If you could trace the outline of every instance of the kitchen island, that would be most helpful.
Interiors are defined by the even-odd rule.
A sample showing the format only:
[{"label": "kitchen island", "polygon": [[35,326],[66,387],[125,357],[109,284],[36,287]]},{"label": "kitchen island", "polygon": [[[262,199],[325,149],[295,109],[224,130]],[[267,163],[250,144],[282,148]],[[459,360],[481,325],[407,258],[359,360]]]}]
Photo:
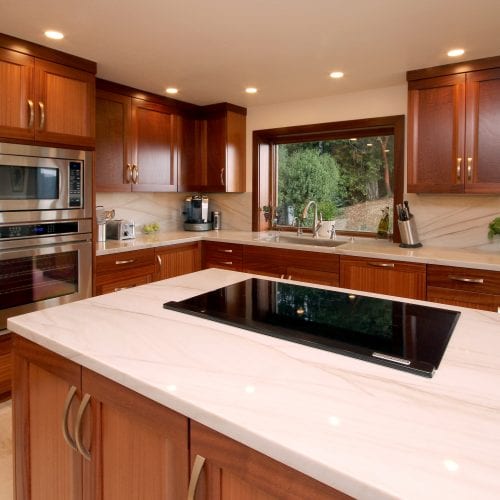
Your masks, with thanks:
[{"label": "kitchen island", "polygon": [[462,312],[439,368],[431,379],[251,332],[234,327],[163,309],[162,304],[170,300],[180,300],[246,279],[250,275],[216,269],[199,272],[10,319],[8,327],[19,335],[180,414],[243,444],[348,495],[359,498],[494,498],[500,490],[500,331],[500,316],[493,313],[448,307]]}]

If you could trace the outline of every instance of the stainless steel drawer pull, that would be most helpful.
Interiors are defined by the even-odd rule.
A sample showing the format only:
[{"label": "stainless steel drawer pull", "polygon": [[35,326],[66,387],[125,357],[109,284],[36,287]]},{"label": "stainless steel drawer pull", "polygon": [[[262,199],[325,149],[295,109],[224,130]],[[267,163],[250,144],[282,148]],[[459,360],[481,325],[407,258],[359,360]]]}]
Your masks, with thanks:
[{"label": "stainless steel drawer pull", "polygon": [[231,253],[234,251],[231,249],[222,249],[221,251],[225,253]]},{"label": "stainless steel drawer pull", "polygon": [[158,255],[156,256],[157,260],[157,261],[160,267],[162,266],[162,260],[160,255]]},{"label": "stainless steel drawer pull", "polygon": [[483,284],[485,279],[481,278],[473,278],[463,277],[454,275],[450,275],[447,277],[451,280],[462,282],[479,284]]},{"label": "stainless steel drawer pull", "polygon": [[193,465],[188,490],[187,500],[194,500],[197,486],[201,472],[205,462],[205,457],[198,455],[196,455]]},{"label": "stainless steel drawer pull", "polygon": [[472,180],[472,160],[474,160],[470,157],[468,158],[467,159],[467,180],[470,181]]},{"label": "stainless steel drawer pull", "polygon": [[369,262],[368,265],[376,267],[390,268],[394,268],[394,263],[385,263],[373,262]]},{"label": "stainless steel drawer pull", "polygon": [[68,416],[71,405],[74,398],[77,392],[77,388],[73,385],[72,385],[68,392],[64,405],[63,415],[62,422],[62,430],[64,439],[69,446],[75,451],[78,451],[76,443],[73,437],[70,435],[68,427]]},{"label": "stainless steel drawer pull", "polygon": [[130,288],[132,288],[136,285],[130,285],[132,286],[118,287],[114,288],[114,292],[116,292],[129,289]]},{"label": "stainless steel drawer pull", "polygon": [[462,158],[460,157],[458,158],[457,159],[457,165],[456,170],[457,170],[456,174],[457,176],[457,180],[460,181],[461,177],[461,168]]},{"label": "stainless steel drawer pull", "polygon": [[85,459],[90,461],[91,457],[90,453],[85,447],[82,440],[82,422],[84,414],[89,403],[91,398],[90,394],[85,394],[78,410],[75,426],[75,435],[76,445],[79,451]]},{"label": "stainless steel drawer pull", "polygon": [[130,259],[128,260],[119,260],[115,261],[115,264],[118,265],[122,265],[132,263],[136,260],[134,259]]},{"label": "stainless steel drawer pull", "polygon": [[224,265],[233,265],[233,262],[231,261],[225,261],[221,263]]},{"label": "stainless steel drawer pull", "polygon": [[127,164],[126,182],[129,183],[131,182],[132,176],[132,168],[130,164]]}]

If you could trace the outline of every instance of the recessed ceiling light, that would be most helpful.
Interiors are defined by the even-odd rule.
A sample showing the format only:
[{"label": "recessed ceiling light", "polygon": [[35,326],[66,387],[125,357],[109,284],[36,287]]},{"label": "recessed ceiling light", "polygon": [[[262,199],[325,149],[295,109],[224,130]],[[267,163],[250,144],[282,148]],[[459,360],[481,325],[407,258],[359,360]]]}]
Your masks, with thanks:
[{"label": "recessed ceiling light", "polygon": [[331,72],[329,76],[332,78],[336,79],[341,78],[344,76],[344,73],[340,71],[333,71],[335,72]]},{"label": "recessed ceiling light", "polygon": [[171,94],[176,94],[178,93],[178,89],[173,87],[169,87],[166,89],[166,93]]},{"label": "recessed ceiling light", "polygon": [[464,49],[455,49],[448,51],[447,54],[450,57],[457,57],[463,55],[465,51]]},{"label": "recessed ceiling light", "polygon": [[48,30],[44,32],[45,36],[51,39],[58,40],[63,39],[64,37],[63,33],[56,31],[50,30]]},{"label": "recessed ceiling light", "polygon": [[258,89],[254,87],[247,87],[245,90],[246,93],[250,94],[254,94],[258,92]]}]

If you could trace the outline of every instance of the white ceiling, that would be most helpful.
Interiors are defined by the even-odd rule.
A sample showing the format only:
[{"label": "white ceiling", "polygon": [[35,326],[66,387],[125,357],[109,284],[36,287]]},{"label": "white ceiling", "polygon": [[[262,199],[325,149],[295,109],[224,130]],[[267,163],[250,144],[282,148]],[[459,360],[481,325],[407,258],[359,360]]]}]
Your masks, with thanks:
[{"label": "white ceiling", "polygon": [[[249,106],[297,100],[404,83],[406,70],[454,62],[445,55],[450,48],[461,47],[467,49],[461,60],[500,55],[500,0],[248,0],[136,0],[0,0],[0,31],[98,62],[98,77],[161,94],[168,85],[180,88],[177,98],[199,104],[227,101],[244,106]],[[67,36],[60,42],[50,41],[42,35],[46,29],[60,30]],[[343,80],[333,80],[327,75],[337,69],[345,72]],[[258,86],[259,94],[250,96],[243,92],[246,86]]]}]

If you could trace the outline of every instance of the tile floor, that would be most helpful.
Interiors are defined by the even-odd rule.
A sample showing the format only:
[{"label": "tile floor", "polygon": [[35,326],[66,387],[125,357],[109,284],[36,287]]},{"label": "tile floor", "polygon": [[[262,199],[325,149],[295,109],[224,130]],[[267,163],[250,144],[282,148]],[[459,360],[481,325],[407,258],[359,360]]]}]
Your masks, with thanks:
[{"label": "tile floor", "polygon": [[13,489],[12,446],[12,409],[11,400],[0,403],[0,500],[13,500]]}]

